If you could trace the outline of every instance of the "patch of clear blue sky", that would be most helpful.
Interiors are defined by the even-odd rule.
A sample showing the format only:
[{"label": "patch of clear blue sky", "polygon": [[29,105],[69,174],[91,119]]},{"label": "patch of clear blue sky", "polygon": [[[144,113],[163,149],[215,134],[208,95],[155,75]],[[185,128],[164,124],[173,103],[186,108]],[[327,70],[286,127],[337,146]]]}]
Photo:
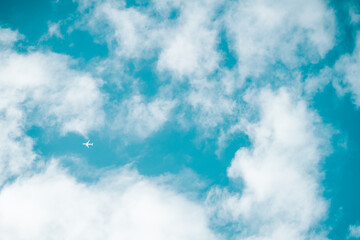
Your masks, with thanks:
[{"label": "patch of clear blue sky", "polygon": [[357,107],[354,105],[350,95],[347,95],[339,99],[334,88],[329,84],[323,92],[317,95],[314,100],[314,106],[326,124],[330,124],[336,131],[340,131],[334,135],[332,139],[332,144],[334,152],[324,161],[323,169],[325,173],[324,185],[325,197],[330,200],[331,205],[329,213],[329,218],[327,223],[332,229],[329,235],[331,239],[345,239],[348,232],[348,228],[350,224],[355,224],[360,222],[360,189],[357,187],[360,182],[360,126],[360,113]]},{"label": "patch of clear blue sky", "polygon": [[[120,135],[116,138],[97,132],[92,133],[89,137],[94,143],[94,148],[87,149],[80,144],[86,140],[75,134],[61,136],[53,130],[30,126],[27,133],[38,141],[34,149],[44,157],[71,155],[86,159],[90,165],[99,168],[121,166],[133,161],[140,173],[147,175],[157,175],[167,172],[176,173],[185,168],[190,168],[213,184],[230,185],[226,176],[226,170],[236,150],[250,144],[247,136],[241,134],[233,137],[227,147],[219,157],[215,155],[216,143],[215,138],[198,140],[198,130],[194,128],[185,131],[175,123],[167,123],[162,130],[142,141],[135,141],[125,144],[123,139],[127,137]],[[340,132],[332,137],[333,152],[325,161],[323,167],[325,174],[324,184],[325,190],[324,196],[332,202],[326,224],[331,230],[329,235],[330,239],[345,239],[349,224],[355,224],[360,222],[360,190],[358,186],[360,179],[360,111],[354,105],[349,95],[339,98],[330,84],[324,91],[316,95],[311,105],[319,114],[325,123],[330,124]],[[27,38],[18,45],[19,50],[26,51],[27,46],[35,46],[66,54],[86,62],[96,57],[105,58],[108,53],[107,46],[103,43],[96,42],[93,36],[86,31],[77,29],[70,33],[66,33],[66,28],[72,25],[78,17],[76,10],[77,4],[70,0],[55,1],[45,0],[13,0],[0,2],[0,25],[16,29]],[[355,1],[344,1],[336,0],[329,3],[335,10],[338,32],[336,36],[336,46],[327,55],[325,59],[316,64],[310,64],[301,68],[305,80],[307,74],[317,73],[325,66],[332,67],[338,58],[345,53],[351,53],[354,47],[355,26],[350,24],[348,9],[349,4],[360,4]],[[144,62],[128,63],[127,73],[140,80],[140,91],[148,97],[155,96],[161,83],[154,72],[154,58]],[[222,31],[219,35],[219,49],[223,55],[222,67],[233,68],[236,63],[236,56],[229,48],[226,32]],[[38,43],[39,39],[48,31],[48,22],[64,21],[61,27],[64,35],[63,39],[54,38]],[[103,90],[109,94],[111,100],[118,101],[127,96],[125,92],[113,89],[111,83],[104,86]],[[127,6],[147,7],[149,1],[127,1]],[[179,15],[175,8],[169,18],[175,18]],[[72,167],[71,161],[67,166]]]}]

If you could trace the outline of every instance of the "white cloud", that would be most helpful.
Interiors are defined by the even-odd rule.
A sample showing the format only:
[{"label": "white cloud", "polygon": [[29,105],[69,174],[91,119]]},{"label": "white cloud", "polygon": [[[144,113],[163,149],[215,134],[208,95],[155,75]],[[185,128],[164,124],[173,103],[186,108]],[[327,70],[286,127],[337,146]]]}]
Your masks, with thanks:
[{"label": "white cloud", "polygon": [[196,122],[203,128],[215,127],[222,123],[226,117],[232,116],[235,112],[236,104],[235,100],[233,100],[230,94],[226,94],[226,87],[220,83],[215,81],[208,81],[205,79],[198,80],[194,79],[191,80],[192,86],[191,91],[190,89],[187,97],[186,97],[189,104],[193,109],[193,115],[194,113],[193,121]]},{"label": "white cloud", "polygon": [[359,9],[357,6],[358,5],[352,5],[350,6],[349,7],[349,13],[351,21],[351,23],[356,24],[360,22],[360,18]]},{"label": "white cloud", "polygon": [[[132,8],[125,8],[124,3],[115,3],[110,1],[108,2],[100,3],[96,5],[94,12],[90,17],[89,25],[93,31],[102,33],[103,35],[105,31],[105,38],[110,48],[110,50],[120,57],[128,59],[145,58],[152,57],[148,54],[155,48],[157,43],[155,38],[157,30],[154,26],[154,19],[153,19],[145,14]],[[114,40],[117,44],[113,44]]]},{"label": "white cloud", "polygon": [[[178,88],[177,81],[171,81],[169,89],[179,102],[190,104],[181,109],[192,108],[195,117],[201,121],[194,121],[198,127],[205,123],[210,128],[222,123],[224,118],[234,114],[234,102],[239,102],[239,98],[233,95],[235,91],[241,88],[246,77],[253,76],[258,76],[275,64],[286,65],[282,68],[296,68],[304,63],[315,62],[324,57],[334,44],[335,20],[333,11],[321,0],[300,2],[278,1],[247,1],[231,2],[204,0],[186,2],[180,1],[153,0],[146,7],[126,6],[125,2],[117,2],[109,0],[104,1],[80,1],[80,10],[83,14],[88,7],[82,23],[98,37],[105,39],[109,46],[110,56],[105,62],[125,63],[118,68],[121,76],[118,81],[125,78],[123,70],[129,61],[135,65],[143,59],[153,59],[156,63],[156,70],[158,79],[186,79],[190,90],[184,94],[177,94]],[[230,70],[220,68],[223,53],[218,49],[220,39],[219,32],[225,29],[227,36],[227,42],[231,51],[235,51],[238,58],[238,67],[231,70],[231,77],[224,77],[223,73]],[[271,71],[271,79],[278,79],[279,71]],[[114,69],[106,68],[101,74],[113,73]],[[176,16],[171,19],[170,15],[175,12]],[[284,81],[290,82],[287,77]]]},{"label": "white cloud", "polygon": [[326,67],[322,69],[321,70],[317,75],[312,75],[307,78],[306,78],[304,86],[305,93],[311,96],[312,95],[316,94],[317,92],[321,92],[324,88],[327,85],[333,80],[334,76],[333,77],[334,74],[333,69],[329,68],[330,67]]},{"label": "white cloud", "polygon": [[72,60],[68,57],[50,52],[46,53],[37,52],[21,54],[6,48],[0,51],[0,96],[0,125],[1,129],[0,138],[1,143],[0,150],[0,185],[9,177],[22,173],[25,169],[29,168],[37,156],[33,151],[34,140],[27,136],[25,131],[34,124],[43,127],[55,127],[63,134],[74,132],[85,135],[91,130],[95,130],[103,124],[104,114],[102,109],[103,97],[99,90],[100,82],[89,75],[72,69]]},{"label": "white cloud", "polygon": [[231,41],[231,47],[236,51],[239,61],[238,65],[240,74],[243,78],[254,76],[256,77],[263,73],[267,66],[280,62],[291,68],[297,67],[300,64],[309,62],[316,62],[321,58],[333,47],[334,43],[335,19],[333,11],[327,8],[326,4],[320,0],[313,1],[309,0],[305,1],[271,1],[258,0],[254,1],[241,1],[230,4],[228,12],[224,16],[228,31],[228,35]]},{"label": "white cloud", "polygon": [[322,90],[327,84],[331,83],[336,90],[339,96],[342,96],[347,93],[351,93],[352,98],[356,106],[360,106],[360,84],[359,80],[360,72],[359,66],[360,62],[360,32],[358,32],[356,38],[354,51],[350,54],[343,54],[335,64],[333,68],[326,67],[320,71],[317,75],[309,76],[306,80],[304,87],[305,92],[311,95],[317,92]]},{"label": "white cloud", "polygon": [[71,69],[72,61],[69,57],[49,52],[45,53],[38,52],[26,54],[19,54],[15,52],[5,52],[1,54],[0,63],[0,91],[12,94],[7,100],[19,108],[28,112],[37,111],[43,115],[40,117],[33,116],[36,120],[35,124],[53,125],[58,124],[62,133],[75,132],[85,135],[91,130],[101,126],[104,117],[102,109],[103,99],[99,89],[102,81],[92,78],[89,74]]},{"label": "white cloud", "polygon": [[308,109],[305,102],[294,98],[288,89],[282,88],[276,92],[266,89],[248,94],[246,99],[250,104],[259,109],[259,121],[255,123],[247,123],[242,126],[252,142],[251,147],[238,150],[228,169],[228,176],[235,181],[242,181],[245,187],[240,194],[231,194],[219,189],[213,189],[208,198],[208,203],[216,202],[213,210],[222,221],[235,223],[242,239],[322,239],[324,233],[314,231],[318,223],[326,216],[327,204],[321,193],[319,163],[328,152],[327,147],[329,134],[321,124],[316,114]]},{"label": "white cloud", "polygon": [[[33,140],[29,137],[25,135],[23,130],[25,123],[24,113],[19,109],[15,106],[9,104],[5,109],[1,105],[0,112],[1,115],[0,120],[0,129],[1,127],[0,138],[1,143],[0,146],[0,186],[9,177],[15,174],[18,174],[31,165],[36,156],[36,155],[32,150],[33,144]],[[7,99],[10,94],[5,93],[1,90],[2,99]],[[5,102],[0,100],[0,104],[3,105]]]},{"label": "white cloud", "polygon": [[[214,15],[213,10],[216,4],[211,1],[204,1],[208,3],[204,9],[202,2],[188,3],[163,2],[159,1],[152,3],[148,9],[134,7],[126,8],[125,3],[116,3],[112,1],[97,2],[86,18],[90,20],[86,23],[90,30],[105,38],[110,50],[110,57],[105,62],[123,63],[125,67],[128,61],[135,61],[157,57],[155,66],[160,78],[170,73],[172,79],[197,76],[203,77],[213,72],[217,67],[219,56],[216,50],[216,29],[209,16]],[[128,134],[133,134],[143,138],[158,130],[167,121],[169,112],[174,106],[173,96],[177,96],[177,101],[188,102],[187,100],[181,100],[183,96],[176,93],[178,89],[175,82],[174,86],[166,87],[169,93],[164,97],[148,102],[136,92],[126,100],[119,104],[119,113],[114,126]],[[170,21],[165,14],[173,8],[179,8],[179,17]],[[197,101],[194,106],[200,109],[208,108],[204,113],[215,111],[206,107],[199,106],[205,101]],[[129,78],[122,72],[116,76],[123,76],[114,81],[119,85],[123,85],[119,82]],[[191,93],[192,99],[200,99],[204,93],[197,92]],[[115,71],[105,67],[102,74]],[[221,113],[214,113],[219,120]],[[137,80],[133,80],[136,89]],[[124,67],[119,67],[119,73]],[[223,100],[227,103],[231,100]],[[216,109],[220,109],[219,103]]]},{"label": "white cloud", "polygon": [[4,28],[0,27],[0,46],[2,45],[8,47],[8,46],[12,46],[14,43],[24,37],[16,31],[14,31],[8,28]]},{"label": "white cloud", "polygon": [[175,101],[165,100],[158,98],[152,101],[147,102],[141,95],[133,95],[130,99],[123,101],[119,108],[119,113],[115,120],[114,124],[114,128],[120,130],[126,134],[130,136],[134,136],[142,138],[146,138],[147,137],[154,132],[160,129],[165,122],[167,122],[170,116],[171,110],[175,107],[176,103]]},{"label": "white cloud", "polygon": [[79,183],[56,165],[52,163],[46,170],[33,176],[20,178],[13,183],[5,186],[0,193],[0,230],[3,239],[123,239],[136,240],[141,239],[166,240],[170,239],[177,240],[207,240],[216,239],[215,235],[209,230],[205,213],[202,207],[195,202],[191,202],[181,195],[171,190],[167,186],[142,176],[129,169],[120,169],[113,172],[108,172],[97,183]]},{"label": "white cloud", "polygon": [[[95,5],[87,19],[91,29],[104,37],[110,48],[110,57],[104,64],[117,62],[123,68],[125,61],[158,57],[156,67],[159,75],[170,73],[171,78],[188,78],[189,89],[186,93],[176,94],[176,84],[165,88],[170,94],[159,94],[150,100],[137,92],[119,104],[113,127],[127,135],[145,138],[157,131],[172,117],[172,111],[180,103],[193,108],[193,122],[204,127],[215,127],[234,116],[239,98],[234,96],[245,77],[261,75],[268,66],[280,62],[293,69],[303,63],[316,62],[332,48],[334,40],[334,15],[321,0],[300,2],[276,1],[242,1],[226,5],[225,15],[218,19],[214,12],[220,3],[214,1],[176,2],[157,0],[149,6],[155,9],[125,8],[125,2],[80,0],[80,9]],[[229,129],[229,134],[243,129],[249,137],[253,146],[238,150],[228,170],[228,176],[234,181],[243,181],[244,188],[240,194],[213,187],[208,196],[208,206],[216,224],[223,225],[229,222],[235,226],[240,239],[277,239],[325,239],[323,232],[316,232],[317,225],[326,215],[327,203],[321,195],[319,163],[328,152],[325,148],[329,134],[323,127],[316,114],[307,108],[306,103],[293,97],[288,88],[274,92],[268,89],[247,94],[248,104],[259,111],[259,121],[252,123],[243,122]],[[56,165],[50,165],[44,172],[20,178],[8,184],[0,191],[0,231],[5,239],[158,239],[217,239],[208,227],[207,218],[202,207],[164,186],[133,171],[120,170],[94,183],[79,183]],[[103,96],[99,88],[102,82],[88,74],[74,69],[73,60],[66,56],[47,52],[21,54],[8,50],[0,53],[0,94],[5,97],[0,99],[0,126],[3,130],[0,134],[0,161],[0,183],[12,175],[18,174],[31,165],[37,155],[32,151],[33,140],[25,134],[26,127],[33,124],[55,127],[63,134],[76,132],[85,136],[91,131],[100,128],[104,122]],[[235,77],[236,73],[222,74],[222,70],[215,74],[221,57],[217,50],[219,25],[224,18],[227,27],[230,47],[237,52],[240,81]],[[353,56],[345,56],[338,65],[345,72],[346,80],[357,98],[356,72],[355,67],[358,62],[357,49]],[[10,47],[19,37],[17,32],[0,29],[0,41]],[[308,81],[306,92],[314,92],[326,82],[325,76],[322,83]],[[60,37],[58,24],[49,27],[49,34]],[[180,15],[175,19],[166,19],[175,7]],[[158,12],[161,18],[153,18]]]},{"label": "white cloud", "polygon": [[340,93],[345,92],[351,92],[356,105],[360,107],[360,80],[359,82],[360,70],[359,66],[360,62],[360,32],[358,32],[357,35],[355,48],[352,54],[348,54],[344,55],[336,62],[335,66],[335,70],[336,70],[340,80],[340,83],[344,84],[338,84],[339,82],[335,82],[337,89]]},{"label": "white cloud", "polygon": [[54,36],[58,38],[63,38],[63,35],[61,33],[60,26],[60,22],[56,22],[56,23],[49,22],[48,25],[48,33],[47,35],[49,38]]},{"label": "white cloud", "polygon": [[164,45],[160,46],[161,50],[158,62],[158,68],[160,71],[167,70],[171,71],[175,77],[179,77],[188,76],[192,77],[194,74],[199,77],[206,76],[210,74],[218,68],[218,62],[220,59],[220,55],[217,51],[217,28],[216,23],[212,21],[215,16],[216,5],[214,1],[196,1],[194,2],[188,2],[181,8],[181,12],[175,26],[172,26],[172,29],[164,33]]},{"label": "white cloud", "polygon": [[[127,59],[150,58],[158,55],[158,62],[157,67],[160,72],[169,71],[176,77],[189,76],[195,74],[199,74],[206,75],[212,73],[217,67],[218,61],[220,57],[216,50],[217,46],[217,32],[215,24],[211,21],[211,16],[214,16],[215,1],[200,1],[184,3],[157,1],[151,3],[149,9],[138,8],[134,7],[126,8],[125,3],[115,3],[114,0],[96,3],[94,9],[88,17],[86,23],[92,31],[98,33],[104,37],[109,46],[111,52],[114,53],[123,60]],[[180,11],[179,17],[174,20],[169,20],[167,15],[172,9],[176,9]],[[81,9],[89,7],[86,3],[80,2]]]},{"label": "white cloud", "polygon": [[[124,2],[117,3],[110,0],[95,3],[86,23],[92,31],[99,33],[105,37],[110,47],[110,51],[116,51],[121,57],[130,58],[148,58],[158,56],[158,68],[159,72],[170,71],[173,77],[201,77],[207,76],[217,70],[221,55],[218,51],[218,34],[221,28],[225,26],[229,40],[230,48],[235,50],[239,59],[238,67],[243,80],[249,76],[257,76],[263,72],[267,66],[281,62],[291,68],[298,67],[301,63],[316,62],[322,58],[334,46],[335,18],[333,11],[322,0],[294,2],[284,1],[266,1],[262,0],[252,1],[243,1],[227,3],[222,1],[202,0],[188,2],[157,0],[150,2],[148,8],[134,7],[127,8]],[[79,1],[81,10],[93,5],[87,2]],[[177,17],[169,20],[170,12],[177,11]],[[117,46],[112,45],[113,40],[117,42]]]},{"label": "white cloud", "polygon": [[360,226],[354,225],[350,225],[349,228],[349,237],[358,238],[360,238]]}]

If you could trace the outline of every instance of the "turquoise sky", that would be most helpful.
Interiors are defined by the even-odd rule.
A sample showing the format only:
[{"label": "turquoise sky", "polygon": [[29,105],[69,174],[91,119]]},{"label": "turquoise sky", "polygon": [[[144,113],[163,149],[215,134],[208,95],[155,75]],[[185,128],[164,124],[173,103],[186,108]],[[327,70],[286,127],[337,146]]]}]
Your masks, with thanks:
[{"label": "turquoise sky", "polygon": [[[360,5],[358,1],[246,1],[224,1],[198,0],[189,2],[161,0],[145,1],[89,0],[14,0],[0,2],[0,123],[3,132],[0,137],[0,232],[4,239],[145,239],[231,239],[360,239],[360,111]],[[87,148],[81,144],[89,139],[95,145]]]}]

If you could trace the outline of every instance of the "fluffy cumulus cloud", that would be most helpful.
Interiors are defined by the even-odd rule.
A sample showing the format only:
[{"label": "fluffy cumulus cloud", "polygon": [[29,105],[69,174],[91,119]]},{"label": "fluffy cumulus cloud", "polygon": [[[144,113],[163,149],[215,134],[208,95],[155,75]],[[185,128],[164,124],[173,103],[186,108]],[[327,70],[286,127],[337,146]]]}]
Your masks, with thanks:
[{"label": "fluffy cumulus cloud", "polygon": [[[187,76],[208,74],[214,71],[217,67],[219,56],[216,50],[217,46],[217,33],[215,24],[211,20],[215,13],[216,6],[215,1],[203,1],[187,2],[183,3],[177,2],[155,1],[151,3],[149,9],[138,8],[134,7],[127,8],[125,2],[105,1],[94,3],[87,25],[94,32],[104,36],[109,46],[111,51],[121,59],[132,59],[158,57],[158,62],[157,66],[159,71],[169,71],[177,78]],[[175,20],[169,19],[169,12],[179,10],[179,16]],[[80,6],[84,7],[89,6],[88,2],[80,1]],[[107,30],[103,32],[104,26]]]},{"label": "fluffy cumulus cloud", "polygon": [[0,77],[2,81],[2,90],[12,94],[7,100],[16,105],[20,104],[28,111],[38,111],[42,114],[42,118],[35,119],[43,124],[58,124],[62,133],[75,132],[85,135],[90,129],[94,129],[102,124],[103,118],[101,107],[103,100],[98,88],[100,83],[93,79],[90,75],[72,70],[68,66],[70,59],[66,56],[50,53],[40,53],[20,54],[12,52],[2,54],[0,73]]},{"label": "fluffy cumulus cloud", "polygon": [[15,105],[23,107],[27,111],[38,111],[42,114],[42,118],[35,119],[43,124],[57,124],[63,134],[70,132],[78,132],[79,134],[86,135],[88,131],[100,126],[103,120],[102,106],[103,102],[103,97],[99,89],[101,85],[101,81],[93,78],[89,74],[75,70],[71,68],[72,61],[68,56],[47,52],[43,53],[37,52],[22,54],[12,51],[4,51],[1,55],[0,77],[1,81],[1,90],[7,94],[12,94],[6,99],[10,101],[7,105]]},{"label": "fluffy cumulus cloud", "polygon": [[[38,173],[28,172],[24,175],[18,176],[15,181],[3,185],[0,194],[0,231],[3,239],[122,239],[217,239],[208,226],[204,209],[197,203],[187,199],[156,180],[148,179],[131,170],[124,169],[105,174],[98,182],[90,184],[81,183],[67,173],[53,162]],[[1,118],[0,123],[2,129],[1,133],[0,166],[2,181],[13,175],[17,175],[29,169],[37,155],[32,150],[34,142],[24,131],[33,124],[42,127],[55,127],[62,134],[74,132],[84,135],[102,126],[104,120],[103,105],[103,96],[99,89],[101,81],[73,68],[76,63],[67,56],[48,52],[39,52],[19,53],[7,47],[0,55],[0,89],[2,96],[0,103]],[[143,137],[162,125],[175,102],[156,99],[146,105],[141,96],[135,96],[123,103],[126,108],[125,121],[137,121],[127,129]]]},{"label": "fluffy cumulus cloud", "polygon": [[1,26],[0,31],[0,46],[3,46],[8,47],[12,45],[17,41],[22,38],[24,37],[16,31],[13,30],[8,28],[2,28]]},{"label": "fluffy cumulus cloud", "polygon": [[[2,143],[0,147],[0,183],[2,183],[9,177],[14,174],[17,174],[21,172],[26,168],[29,167],[33,160],[35,159],[36,155],[32,150],[34,140],[24,134],[24,127],[25,123],[24,119],[24,113],[19,109],[15,106],[10,106],[2,101],[1,105],[5,104],[7,107],[1,106],[1,116],[0,125],[1,129],[0,138]],[[1,99],[6,99],[7,94],[2,94],[3,98]]]},{"label": "fluffy cumulus cloud", "polygon": [[[183,109],[190,107],[194,115],[194,119],[200,127],[204,123],[205,128],[214,127],[223,122],[224,117],[233,114],[234,102],[229,93],[224,94],[221,90],[225,88],[225,81],[217,79],[208,81],[207,77],[215,72],[218,68],[221,55],[217,50],[218,46],[218,21],[214,21],[221,2],[211,1],[198,1],[190,2],[164,1],[150,1],[148,8],[136,7],[127,7],[124,2],[103,1],[97,2],[80,1],[81,10],[90,6],[90,14],[85,17],[87,27],[98,37],[105,39],[109,47],[111,56],[107,61],[125,63],[129,61],[137,62],[146,59],[154,59],[154,70],[160,79],[170,77],[172,81],[167,88],[168,97],[153,101],[139,96],[137,92],[132,96],[120,103],[119,113],[114,128],[122,128],[143,138],[160,129],[162,124],[170,120],[168,112],[172,107],[174,97],[178,102],[189,103]],[[191,89],[188,93],[180,94],[177,83],[183,81],[185,78]],[[211,99],[208,98],[207,89],[211,92]],[[171,17],[171,13],[176,13],[176,17]],[[155,111],[160,114],[155,116]],[[140,119],[134,120],[135,116]],[[105,68],[105,72],[110,70]],[[124,80],[120,79],[118,83]],[[177,118],[181,118],[181,114]]]},{"label": "fluffy cumulus cloud", "polygon": [[[238,1],[232,2],[205,0],[191,1],[190,2],[158,0],[148,2],[145,7],[140,4],[129,7],[125,1],[107,1],[79,1],[79,9],[81,13],[86,13],[81,24],[92,32],[94,36],[107,42],[110,52],[111,61],[124,63],[131,62],[138,62],[144,59],[150,60],[154,62],[156,77],[161,79],[170,77],[173,83],[179,80],[186,80],[191,89],[189,94],[177,94],[177,84],[169,88],[177,97],[179,101],[189,104],[192,109],[194,120],[209,117],[206,126],[212,128],[222,123],[224,118],[232,116],[237,113],[232,107],[235,102],[239,102],[234,89],[241,89],[245,79],[249,77],[257,77],[276,64],[281,64],[290,69],[296,69],[302,64],[314,63],[325,57],[326,53],[334,46],[335,18],[333,11],[321,0],[301,2],[275,1]],[[231,70],[220,67],[225,58],[220,45],[221,36],[223,32],[230,51],[234,51],[237,57],[237,67]],[[204,96],[204,89],[211,85],[216,86],[216,90],[210,90],[209,96]],[[232,85],[230,93],[217,89]],[[202,121],[195,121],[197,126],[201,126]],[[237,78],[223,77],[227,74]],[[113,69],[108,69],[104,71],[113,71]]]},{"label": "fluffy cumulus cloud", "polygon": [[65,172],[53,162],[43,172],[30,176],[20,178],[12,184],[4,186],[0,194],[0,231],[3,239],[118,239],[127,239],[131,240],[146,239],[160,240],[164,239],[183,240],[195,239],[204,240],[212,240],[217,238],[208,227],[207,220],[204,209],[198,204],[190,201],[174,191],[156,181],[141,176],[134,171],[124,168],[107,174],[97,182],[92,184],[79,183]]},{"label": "fluffy cumulus cloud", "polygon": [[[0,28],[0,164],[0,239],[130,239],[211,240],[215,239],[284,240],[326,239],[327,231],[321,225],[327,216],[329,202],[323,196],[321,162],[331,152],[329,140],[331,131],[304,99],[310,99],[332,80],[339,91],[351,92],[356,104],[360,107],[360,86],[358,82],[360,57],[360,34],[353,53],[342,56],[333,67],[325,67],[301,81],[303,70],[309,65],[318,66],[335,44],[335,15],[326,2],[321,0],[288,1],[284,0],[225,1],[207,0],[184,1],[158,0],[147,1],[77,0],[76,21],[71,17],[48,23],[48,31],[39,40],[38,44],[69,43],[69,48],[76,52],[77,46],[71,40],[77,30],[89,31],[95,43],[103,42],[108,48],[108,55],[95,57],[90,61],[84,60],[84,70],[71,56],[33,48],[15,51],[16,42],[26,37],[9,28]],[[88,182],[84,182],[74,176],[62,166],[61,160],[50,160],[33,150],[36,140],[27,135],[27,130],[33,126],[38,126],[62,137],[71,132],[86,137],[95,131],[109,128],[112,133],[111,137],[127,141],[138,140],[135,147],[151,146],[151,136],[172,123],[180,123],[177,132],[197,128],[195,132],[204,135],[192,137],[192,132],[179,142],[205,139],[208,150],[217,143],[221,149],[240,131],[249,137],[250,146],[239,148],[227,169],[224,182],[231,181],[228,186],[206,186],[203,192],[192,193],[197,184],[191,174],[180,174],[168,181],[165,168],[162,177],[145,177],[130,167],[118,167],[110,171],[97,170]],[[190,159],[201,158],[201,151],[196,148],[196,156],[187,156],[194,152],[190,143],[176,149],[175,155],[186,156]],[[187,162],[176,159],[176,166],[194,166],[201,172],[205,161]],[[358,238],[359,226],[349,227],[349,236]],[[119,159],[107,159],[104,164],[114,163]],[[230,55],[234,58],[232,64],[228,62]],[[193,186],[182,186],[184,182]],[[351,15],[353,23],[356,16]]]},{"label": "fluffy cumulus cloud", "polygon": [[[231,49],[236,51],[239,61],[239,70],[244,79],[248,76],[256,76],[263,72],[268,65],[281,62],[291,68],[296,67],[303,63],[316,62],[323,57],[334,46],[335,18],[333,11],[321,0],[304,2],[272,1],[243,1],[227,3],[220,1],[203,0],[188,2],[167,1],[160,0],[149,3],[148,9],[132,7],[127,8],[125,2],[102,1],[95,4],[88,25],[94,32],[99,32],[99,26],[109,26],[109,30],[105,32],[106,38],[111,46],[114,39],[117,44],[113,49],[122,57],[129,58],[150,56],[158,58],[158,71],[168,70],[176,77],[199,75],[206,76],[217,69],[221,55],[218,49],[220,28],[225,27]],[[85,1],[80,1],[82,8],[90,5]],[[178,14],[174,19],[168,15],[174,11]],[[220,9],[226,9],[219,13]]]},{"label": "fluffy cumulus cloud", "polygon": [[333,12],[322,0],[310,1],[268,1],[258,0],[256,1],[244,1],[234,2],[229,8],[229,13],[225,16],[226,26],[228,30],[228,34],[233,43],[231,46],[237,53],[239,63],[238,65],[241,76],[244,78],[251,76],[258,76],[263,73],[267,66],[275,64],[280,62],[290,68],[294,68],[304,63],[317,61],[325,55],[334,45],[335,17]]},{"label": "fluffy cumulus cloud", "polygon": [[228,176],[235,181],[242,180],[244,187],[241,194],[231,194],[225,190],[216,188],[211,191],[208,198],[209,203],[216,203],[213,211],[218,211],[217,216],[223,220],[233,221],[237,222],[241,239],[322,239],[322,233],[315,230],[317,225],[326,215],[327,203],[321,194],[319,164],[321,160],[328,152],[326,145],[329,132],[322,127],[316,114],[308,109],[305,102],[293,98],[290,90],[284,89],[275,92],[265,89],[256,94],[252,93],[247,96],[248,100],[259,110],[259,121],[255,123],[245,124],[244,129],[251,139],[252,146],[248,148],[242,148],[238,150],[228,169]]},{"label": "fluffy cumulus cloud", "polygon": [[214,11],[217,6],[215,1],[196,1],[194,2],[186,2],[180,10],[180,15],[177,21],[176,26],[169,31],[164,33],[165,37],[161,52],[158,61],[158,66],[159,70],[167,70],[173,73],[175,77],[190,76],[206,76],[217,69],[220,55],[217,51],[217,30],[216,25],[211,19],[216,16]]},{"label": "fluffy cumulus cloud", "polygon": [[[131,8],[126,8],[124,2],[120,2],[119,4],[114,4],[112,1],[106,2],[100,3],[95,6],[93,18],[90,22],[90,26],[96,31],[99,31],[98,27],[98,23],[104,21],[109,27],[106,39],[112,50],[115,50],[115,54],[121,57],[128,58],[135,58],[146,57],[153,48],[155,43],[154,41],[155,35],[152,22],[154,20],[145,14]],[[112,45],[114,41],[116,44]]]},{"label": "fluffy cumulus cloud", "polygon": [[[11,49],[11,45],[0,52],[0,92],[2,97],[0,101],[0,122],[2,130],[0,135],[2,144],[0,148],[0,160],[1,182],[10,175],[20,173],[24,168],[29,167],[36,156],[32,150],[34,141],[24,133],[32,125],[44,126],[55,126],[63,134],[74,132],[84,135],[102,125],[103,119],[103,113],[102,109],[103,97],[99,90],[100,82],[88,74],[71,69],[72,61],[69,57],[49,52],[43,53],[39,52],[19,53]],[[14,36],[19,33],[14,32]]]}]

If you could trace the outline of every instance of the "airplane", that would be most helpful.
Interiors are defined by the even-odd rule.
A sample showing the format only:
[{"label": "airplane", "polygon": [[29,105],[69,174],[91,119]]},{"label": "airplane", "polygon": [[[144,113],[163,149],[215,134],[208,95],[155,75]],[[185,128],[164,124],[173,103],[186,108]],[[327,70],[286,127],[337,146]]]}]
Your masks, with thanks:
[{"label": "airplane", "polygon": [[88,146],[93,146],[93,144],[92,142],[91,144],[89,139],[86,143],[81,143],[88,148],[90,147]]}]

